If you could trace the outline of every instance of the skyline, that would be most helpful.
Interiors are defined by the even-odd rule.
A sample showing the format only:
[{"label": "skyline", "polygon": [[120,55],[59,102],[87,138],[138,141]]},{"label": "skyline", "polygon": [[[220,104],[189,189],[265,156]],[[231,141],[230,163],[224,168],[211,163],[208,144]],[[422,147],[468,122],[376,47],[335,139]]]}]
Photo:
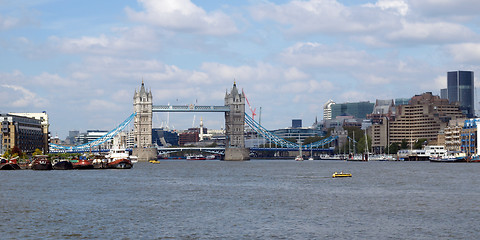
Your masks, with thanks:
[{"label": "skyline", "polygon": [[[409,97],[426,92],[432,92],[437,96],[447,85],[447,72],[459,70],[478,72],[480,56],[479,4],[474,0],[416,1],[389,0],[371,1],[335,1],[331,0],[299,1],[200,1],[178,0],[130,0],[99,2],[93,1],[77,1],[38,0],[34,1],[0,1],[0,60],[0,98],[3,103],[0,112],[48,112],[51,134],[64,139],[69,130],[85,131],[91,129],[112,130],[133,112],[133,93],[140,88],[142,79],[152,92],[154,105],[176,104],[223,105],[225,92],[230,90],[234,81],[244,92],[258,115],[262,106],[262,125],[268,129],[278,129],[290,125],[292,119],[302,119],[304,127],[310,125],[317,117],[322,120],[324,103],[331,99],[338,103]],[[223,114],[196,114],[196,126],[202,116],[205,127],[217,129],[224,125]],[[177,130],[192,127],[193,114],[170,114],[170,121]],[[157,127],[167,120],[167,114],[155,113],[153,126]],[[246,112],[251,115],[247,105]]]}]

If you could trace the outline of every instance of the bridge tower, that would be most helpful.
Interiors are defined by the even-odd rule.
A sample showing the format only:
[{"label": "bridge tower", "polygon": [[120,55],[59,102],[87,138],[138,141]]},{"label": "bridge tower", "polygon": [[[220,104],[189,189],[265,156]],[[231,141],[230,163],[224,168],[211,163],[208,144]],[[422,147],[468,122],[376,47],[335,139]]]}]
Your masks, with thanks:
[{"label": "bridge tower", "polygon": [[245,148],[244,130],[245,122],[245,96],[239,93],[235,82],[230,92],[231,93],[226,92],[225,99],[225,106],[230,106],[230,111],[225,113],[225,125],[226,137],[225,156],[225,160],[231,160],[235,161],[249,160],[249,149]]},{"label": "bridge tower", "polygon": [[133,155],[138,156],[138,160],[141,161],[156,160],[157,154],[157,149],[152,147],[152,111],[153,107],[152,96],[151,90],[147,92],[145,88],[143,80],[139,92],[135,91],[133,99],[133,103],[134,111],[136,115],[134,119],[134,140],[135,146],[133,150]]}]

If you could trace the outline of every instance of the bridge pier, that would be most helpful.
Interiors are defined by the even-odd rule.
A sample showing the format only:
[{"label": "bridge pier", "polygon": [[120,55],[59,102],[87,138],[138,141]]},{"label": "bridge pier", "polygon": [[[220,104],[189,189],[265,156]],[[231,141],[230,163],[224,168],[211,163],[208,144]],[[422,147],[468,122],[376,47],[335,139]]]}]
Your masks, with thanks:
[{"label": "bridge pier", "polygon": [[132,155],[137,156],[139,161],[145,162],[151,160],[157,160],[157,150],[158,149],[149,147],[150,148],[133,148],[132,153]]},{"label": "bridge pier", "polygon": [[226,148],[225,151],[225,155],[224,160],[227,161],[241,161],[250,160],[250,150],[247,148]]},{"label": "bridge pier", "polygon": [[138,157],[138,161],[142,161],[157,160],[157,149],[152,147],[152,110],[153,106],[152,99],[152,95],[151,91],[147,91],[145,88],[143,80],[142,79],[142,84],[139,92],[135,91],[133,99],[134,112],[136,113],[134,120],[134,141],[136,146],[133,150],[132,154]]},{"label": "bridge pier", "polygon": [[225,129],[226,133],[225,156],[224,160],[229,161],[239,161],[250,160],[249,155],[249,149],[245,147],[245,136],[244,132],[245,122],[245,95],[237,90],[236,83],[234,83],[233,87],[230,93],[226,93],[225,98],[225,106],[230,106],[230,111],[225,112]]}]

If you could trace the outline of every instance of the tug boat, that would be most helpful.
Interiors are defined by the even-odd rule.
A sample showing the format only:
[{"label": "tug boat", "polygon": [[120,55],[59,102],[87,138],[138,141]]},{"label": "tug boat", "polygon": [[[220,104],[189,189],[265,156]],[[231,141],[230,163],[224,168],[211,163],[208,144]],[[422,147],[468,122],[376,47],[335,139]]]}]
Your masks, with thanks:
[{"label": "tug boat", "polygon": [[33,160],[31,164],[31,169],[34,170],[52,170],[53,168],[53,167],[50,160],[47,157],[49,156],[45,155],[36,155]]},{"label": "tug boat", "polygon": [[335,172],[334,174],[333,172],[332,178],[345,177],[352,177],[352,174],[350,173],[345,173],[341,172],[339,173]]},{"label": "tug boat", "polygon": [[86,157],[82,156],[75,162],[73,162],[73,168],[76,169],[94,169],[94,166],[92,162],[86,159]]},{"label": "tug boat", "polygon": [[130,160],[125,158],[126,159],[118,159],[111,162],[107,163],[107,168],[120,169],[128,169],[132,168],[133,165]]},{"label": "tug boat", "polygon": [[131,161],[130,157],[129,152],[124,149],[111,149],[108,155],[106,155],[107,163],[106,168],[121,169],[129,169],[133,167],[132,161]]},{"label": "tug boat", "polygon": [[16,158],[8,160],[2,158],[0,162],[0,170],[16,170],[21,169],[19,165],[17,164],[17,160]]},{"label": "tug boat", "polygon": [[73,169],[73,165],[70,161],[66,160],[62,160],[58,162],[53,165],[53,169],[56,170],[68,170]]}]

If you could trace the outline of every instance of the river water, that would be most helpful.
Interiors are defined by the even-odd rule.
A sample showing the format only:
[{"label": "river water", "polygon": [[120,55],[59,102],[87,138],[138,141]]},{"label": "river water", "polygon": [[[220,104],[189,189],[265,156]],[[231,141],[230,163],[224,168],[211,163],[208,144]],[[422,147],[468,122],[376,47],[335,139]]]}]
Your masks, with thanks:
[{"label": "river water", "polygon": [[[93,170],[41,171],[21,170],[0,172],[0,231],[2,239],[246,239],[464,239],[478,239],[480,235],[480,164],[470,163],[388,162],[306,161],[300,162],[281,160],[255,160],[243,162],[208,161],[179,161],[164,161],[160,164],[138,163],[131,170]],[[331,178],[334,171],[352,172],[353,178]]]}]

